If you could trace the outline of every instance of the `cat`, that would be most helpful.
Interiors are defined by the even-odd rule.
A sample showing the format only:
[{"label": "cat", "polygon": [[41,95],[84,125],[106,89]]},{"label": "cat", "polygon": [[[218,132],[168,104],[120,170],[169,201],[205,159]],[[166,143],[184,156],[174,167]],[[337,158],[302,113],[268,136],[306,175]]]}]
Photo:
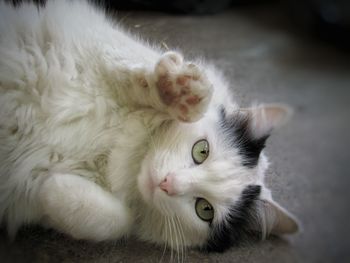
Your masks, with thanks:
[{"label": "cat", "polygon": [[289,108],[281,104],[258,105],[248,108],[239,107],[222,73],[207,62],[201,60],[187,61],[179,51],[165,51],[128,34],[99,8],[84,1],[48,1],[45,6],[38,7],[30,3],[23,3],[17,7],[0,2],[0,219],[12,239],[21,225],[38,224],[64,233],[74,238],[94,241],[115,240],[130,236],[174,249],[199,248],[211,251],[223,251],[239,243],[246,234],[258,231],[262,237],[293,233],[298,230],[298,223],[294,216],[275,202],[263,180],[269,162],[263,151],[266,141],[272,130],[286,121],[290,114]]}]

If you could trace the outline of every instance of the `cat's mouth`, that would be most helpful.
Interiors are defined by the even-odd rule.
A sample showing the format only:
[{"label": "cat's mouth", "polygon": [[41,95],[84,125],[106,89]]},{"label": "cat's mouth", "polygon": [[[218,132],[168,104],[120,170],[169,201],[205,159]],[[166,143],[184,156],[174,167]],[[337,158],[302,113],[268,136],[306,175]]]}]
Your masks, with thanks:
[{"label": "cat's mouth", "polygon": [[150,173],[149,172],[148,179],[148,186],[152,194],[153,198],[157,191],[159,194],[163,193],[170,196],[174,194],[171,191],[171,182],[169,178],[167,176],[163,178],[159,179],[154,176]]},{"label": "cat's mouth", "polygon": [[148,176],[149,177],[148,182],[148,186],[150,190],[153,194],[153,196],[155,192],[160,190],[162,192],[169,196],[173,196],[177,194],[177,193],[174,187],[174,182],[175,174],[173,173],[167,173],[166,176],[160,177],[155,176],[151,171],[149,171]]},{"label": "cat's mouth", "polygon": [[157,171],[155,171],[151,167],[147,169],[146,168],[144,173],[139,177],[138,182],[138,187],[141,194],[144,200],[148,203],[152,205],[157,201],[155,199],[159,198],[160,196],[167,195],[165,189],[166,191],[166,185],[163,183],[165,179],[158,175]]}]

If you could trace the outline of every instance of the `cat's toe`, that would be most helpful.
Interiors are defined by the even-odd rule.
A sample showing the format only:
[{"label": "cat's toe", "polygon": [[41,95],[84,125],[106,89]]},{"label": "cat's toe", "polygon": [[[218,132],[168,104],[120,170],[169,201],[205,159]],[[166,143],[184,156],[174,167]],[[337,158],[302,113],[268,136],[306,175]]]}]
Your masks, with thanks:
[{"label": "cat's toe", "polygon": [[156,84],[160,98],[167,107],[169,114],[176,119],[185,122],[194,122],[201,118],[204,114],[210,101],[212,94],[212,86],[205,74],[199,67],[192,63],[184,63],[181,55],[173,52],[168,52],[161,58],[156,67],[157,80]]},{"label": "cat's toe", "polygon": [[175,52],[170,52],[172,51],[164,53],[158,62],[155,68],[155,71],[156,75],[160,76],[164,76],[167,75],[173,71],[179,70],[177,69],[182,66],[183,62],[183,57],[179,54]]}]

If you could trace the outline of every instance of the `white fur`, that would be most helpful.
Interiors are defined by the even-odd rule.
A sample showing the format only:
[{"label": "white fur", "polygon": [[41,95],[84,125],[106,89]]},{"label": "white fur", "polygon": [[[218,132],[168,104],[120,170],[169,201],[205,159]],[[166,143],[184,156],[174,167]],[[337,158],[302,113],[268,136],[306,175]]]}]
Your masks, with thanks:
[{"label": "white fur", "polygon": [[[145,240],[168,245],[176,249],[180,246],[202,246],[208,237],[209,225],[197,217],[194,208],[195,197],[204,197],[214,205],[216,214],[215,220],[221,220],[227,212],[228,205],[238,200],[243,187],[249,184],[263,184],[263,178],[267,165],[266,157],[262,158],[257,168],[249,169],[240,164],[241,160],[237,153],[217,137],[218,107],[223,104],[231,113],[238,109],[231,99],[225,80],[215,68],[197,61],[198,68],[193,68],[181,61],[181,56],[175,53],[162,55],[161,51],[127,35],[98,9],[82,1],[49,1],[45,8],[39,10],[33,4],[23,4],[17,9],[0,3],[0,195],[0,220],[6,224],[10,235],[14,236],[18,228],[23,224],[38,223],[52,227],[79,239],[102,240],[119,238],[133,233]],[[200,82],[192,82],[192,91],[208,99],[197,108],[189,108],[188,123],[173,120],[179,110],[163,104],[154,85],[163,71],[170,68],[169,77],[175,84],[176,77],[182,74],[200,74]],[[194,165],[191,155],[191,147],[199,138],[207,138],[210,144],[210,157],[201,165]],[[177,192],[177,196],[169,196],[157,186],[170,173],[174,175],[173,186]],[[141,89],[146,80],[147,92]]]}]

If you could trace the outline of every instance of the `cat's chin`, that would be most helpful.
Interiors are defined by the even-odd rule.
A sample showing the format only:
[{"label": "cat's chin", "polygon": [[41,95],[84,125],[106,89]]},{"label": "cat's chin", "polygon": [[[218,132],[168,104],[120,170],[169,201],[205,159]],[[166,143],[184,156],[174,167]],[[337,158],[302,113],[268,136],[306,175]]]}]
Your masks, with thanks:
[{"label": "cat's chin", "polygon": [[172,216],[173,213],[171,198],[173,198],[161,189],[160,184],[163,180],[157,177],[149,171],[141,173],[138,178],[138,189],[144,202],[149,206],[154,209],[155,209],[162,214],[168,216]]}]

